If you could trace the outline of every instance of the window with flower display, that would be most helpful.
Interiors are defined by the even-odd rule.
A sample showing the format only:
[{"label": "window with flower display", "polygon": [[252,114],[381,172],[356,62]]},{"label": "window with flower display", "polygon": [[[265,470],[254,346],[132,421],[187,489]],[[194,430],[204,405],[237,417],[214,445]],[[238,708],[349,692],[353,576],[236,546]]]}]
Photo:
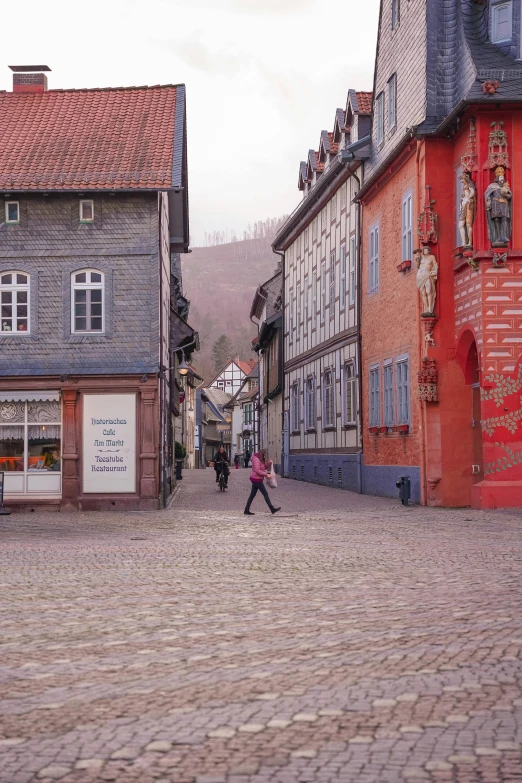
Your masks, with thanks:
[{"label": "window with flower display", "polygon": [[0,306],[1,330],[2,334],[10,333],[25,334],[30,331],[29,310],[29,293],[30,279],[28,273],[13,271],[0,273]]},{"label": "window with flower display", "polygon": [[61,472],[61,409],[59,400],[21,400],[13,399],[0,400],[0,470],[8,473]]},{"label": "window with flower display", "polygon": [[72,273],[72,333],[103,333],[104,329],[104,276],[102,272],[92,269],[86,269]]}]

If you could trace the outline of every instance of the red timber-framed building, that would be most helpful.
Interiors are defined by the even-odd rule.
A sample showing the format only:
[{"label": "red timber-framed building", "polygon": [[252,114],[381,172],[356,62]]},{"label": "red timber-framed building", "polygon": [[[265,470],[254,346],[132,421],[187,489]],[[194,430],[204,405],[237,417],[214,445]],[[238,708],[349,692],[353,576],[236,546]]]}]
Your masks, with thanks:
[{"label": "red timber-framed building", "polygon": [[184,347],[187,357],[198,344],[197,336],[186,322],[188,308],[181,291],[179,254],[189,248],[185,92],[184,85],[130,88],[47,90],[47,66],[13,66],[13,90],[0,92],[0,191],[3,197],[0,206],[0,469],[5,475],[5,503],[10,507],[98,510],[155,509],[164,503],[173,486],[173,417],[179,414],[180,383],[177,368]]},{"label": "red timber-framed building", "polygon": [[363,419],[365,491],[394,496],[399,475],[411,477],[413,499],[428,505],[492,508],[522,505],[522,354],[522,227],[519,219],[522,200],[522,129],[521,0],[505,3],[470,0],[439,2],[382,0],[374,88],[371,156],[365,163],[364,185],[360,193],[363,214],[362,285]]}]

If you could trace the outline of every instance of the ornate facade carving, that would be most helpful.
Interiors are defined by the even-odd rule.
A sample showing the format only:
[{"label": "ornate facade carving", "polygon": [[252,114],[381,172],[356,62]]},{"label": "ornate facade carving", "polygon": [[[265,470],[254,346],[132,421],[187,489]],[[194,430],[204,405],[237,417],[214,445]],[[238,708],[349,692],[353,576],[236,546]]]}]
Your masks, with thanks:
[{"label": "ornate facade carving", "polygon": [[416,283],[421,297],[421,311],[422,315],[433,316],[435,311],[436,293],[436,284],[438,277],[438,263],[430,248],[425,245],[422,250],[418,249],[414,251],[417,269]]},{"label": "ornate facade carving", "polygon": [[439,402],[438,391],[438,373],[435,359],[426,357],[422,361],[421,369],[418,373],[419,395],[420,400],[428,402]]},{"label": "ornate facade carving", "polygon": [[486,167],[492,169],[501,166],[509,169],[508,140],[503,121],[495,121],[491,123],[492,130],[489,135],[489,149],[488,162]]},{"label": "ornate facade carving", "polygon": [[470,129],[468,137],[467,145],[465,154],[461,157],[461,161],[464,171],[470,173],[477,167],[477,151],[476,128],[474,120],[470,120]]},{"label": "ornate facade carving", "polygon": [[468,172],[464,172],[461,177],[463,187],[460,205],[459,226],[462,244],[463,248],[473,248],[473,227],[476,215],[476,188]]},{"label": "ornate facade carving", "polygon": [[418,219],[418,234],[422,243],[430,243],[434,244],[438,242],[438,214],[434,211],[433,207],[436,202],[431,199],[430,193],[431,187],[428,185],[425,186],[425,202],[423,210]]},{"label": "ornate facade carving", "polygon": [[512,222],[511,206],[512,194],[509,184],[505,179],[505,169],[500,165],[495,171],[495,179],[488,187],[485,192],[485,204],[488,228],[488,236],[491,243],[492,247],[507,247],[511,236]]}]

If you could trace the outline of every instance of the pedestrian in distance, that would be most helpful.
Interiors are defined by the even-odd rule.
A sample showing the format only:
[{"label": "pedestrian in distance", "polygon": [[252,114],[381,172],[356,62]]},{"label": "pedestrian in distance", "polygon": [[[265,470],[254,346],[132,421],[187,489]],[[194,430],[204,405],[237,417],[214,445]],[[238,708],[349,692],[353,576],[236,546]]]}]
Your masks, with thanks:
[{"label": "pedestrian in distance", "polygon": [[226,451],[223,445],[221,445],[215,455],[214,460],[214,469],[216,473],[216,482],[219,482],[219,477],[222,471],[224,473],[225,481],[225,487],[228,487],[228,478],[230,474],[227,457]]},{"label": "pedestrian in distance", "polygon": [[239,467],[239,455],[236,453],[234,457],[234,462],[236,471]]},{"label": "pedestrian in distance", "polygon": [[244,467],[247,468],[250,460],[250,452],[246,448],[244,455]]},{"label": "pedestrian in distance", "polygon": [[[281,510],[281,507],[274,507],[271,501],[264,483],[265,479],[271,477],[271,473],[267,469],[267,455],[264,449],[252,456],[252,471],[250,476],[251,490],[244,512],[245,515],[255,515],[250,510],[251,505],[258,491],[260,491],[264,498],[272,514],[274,514]],[[270,461],[270,468],[272,464]]]}]

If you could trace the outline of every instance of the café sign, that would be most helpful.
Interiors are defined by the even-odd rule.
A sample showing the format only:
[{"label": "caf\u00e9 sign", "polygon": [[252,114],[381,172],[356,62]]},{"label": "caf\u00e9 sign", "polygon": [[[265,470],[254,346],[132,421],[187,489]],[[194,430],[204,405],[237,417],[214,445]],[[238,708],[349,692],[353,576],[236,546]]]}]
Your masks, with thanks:
[{"label": "caf\u00e9 sign", "polygon": [[134,493],[136,488],[136,394],[85,394],[83,400],[83,493]]}]

